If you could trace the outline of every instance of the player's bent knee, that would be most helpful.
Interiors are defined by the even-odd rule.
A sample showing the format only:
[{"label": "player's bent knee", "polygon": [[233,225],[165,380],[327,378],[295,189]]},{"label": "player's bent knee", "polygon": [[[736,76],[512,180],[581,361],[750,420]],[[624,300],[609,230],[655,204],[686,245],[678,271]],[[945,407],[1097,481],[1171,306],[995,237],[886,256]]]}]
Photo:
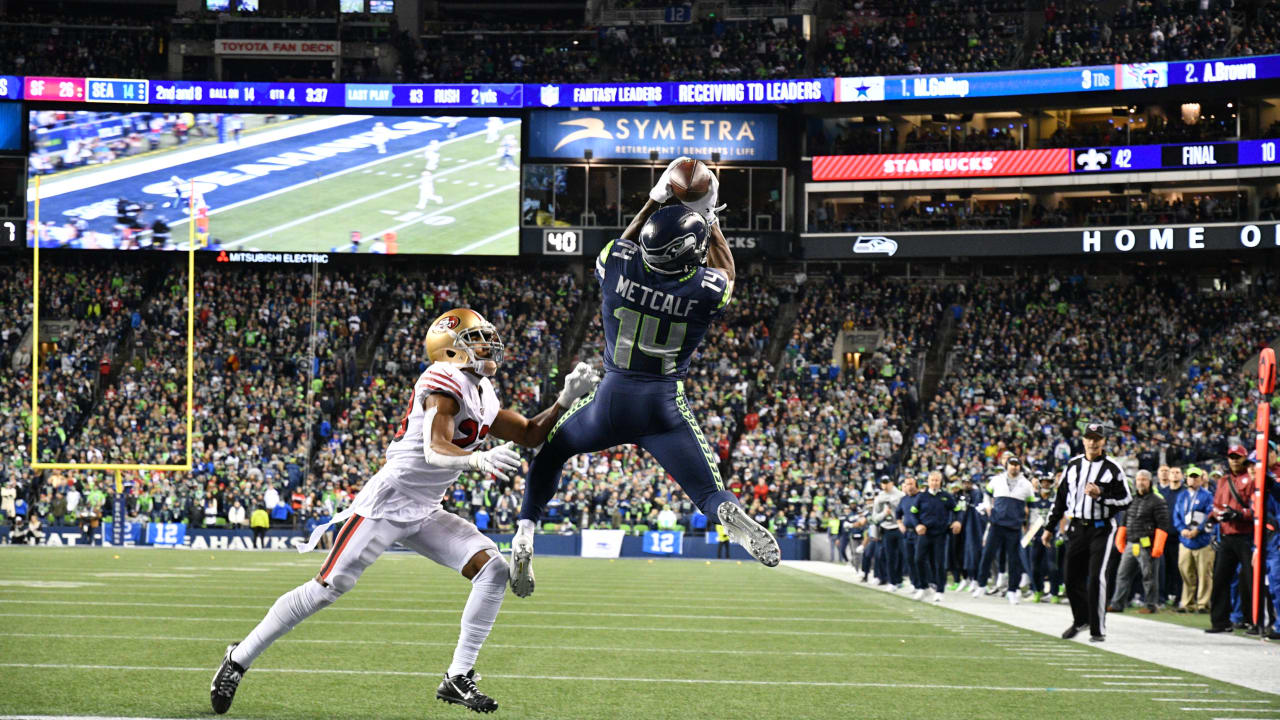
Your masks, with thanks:
[{"label": "player's bent knee", "polygon": [[342,595],[354,588],[357,578],[340,572],[334,572],[329,575],[327,580],[322,579],[318,576],[314,579],[327,590],[332,597],[331,602],[336,600]]},{"label": "player's bent knee", "polygon": [[509,576],[509,566],[496,548],[489,548],[476,553],[461,570],[461,574],[467,579],[474,582],[487,568],[489,576],[501,575],[504,583]]}]

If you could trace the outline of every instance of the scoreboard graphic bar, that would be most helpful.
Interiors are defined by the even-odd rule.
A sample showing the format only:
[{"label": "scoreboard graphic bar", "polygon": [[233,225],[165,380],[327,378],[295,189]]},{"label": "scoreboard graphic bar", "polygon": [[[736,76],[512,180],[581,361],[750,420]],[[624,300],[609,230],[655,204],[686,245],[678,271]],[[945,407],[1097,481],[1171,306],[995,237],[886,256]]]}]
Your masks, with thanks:
[{"label": "scoreboard graphic bar", "polygon": [[1161,62],[973,73],[731,81],[565,84],[385,84],[209,82],[126,79],[0,76],[0,98],[69,102],[162,103],[217,106],[269,107],[518,109],[599,107],[768,105],[806,103],[857,103],[1124,91],[1259,80],[1280,80],[1280,56],[1273,55],[1180,62]]}]

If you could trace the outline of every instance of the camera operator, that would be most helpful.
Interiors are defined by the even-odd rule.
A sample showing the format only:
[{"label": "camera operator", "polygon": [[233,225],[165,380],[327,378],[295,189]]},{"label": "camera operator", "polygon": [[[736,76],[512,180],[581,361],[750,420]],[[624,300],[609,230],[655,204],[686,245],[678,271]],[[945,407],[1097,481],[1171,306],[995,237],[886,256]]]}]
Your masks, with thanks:
[{"label": "camera operator", "polygon": [[[1253,508],[1246,498],[1252,499],[1255,482],[1246,450],[1243,446],[1233,445],[1227,452],[1229,472],[1219,481],[1213,500],[1212,518],[1219,526],[1221,537],[1214,565],[1212,594],[1210,603],[1211,625],[1205,633],[1229,633],[1233,628],[1230,618],[1231,603],[1230,590],[1232,582],[1238,575],[1244,615],[1247,623],[1252,617],[1252,571],[1251,562],[1252,552]],[[1258,634],[1258,627],[1248,624],[1245,634]]]}]

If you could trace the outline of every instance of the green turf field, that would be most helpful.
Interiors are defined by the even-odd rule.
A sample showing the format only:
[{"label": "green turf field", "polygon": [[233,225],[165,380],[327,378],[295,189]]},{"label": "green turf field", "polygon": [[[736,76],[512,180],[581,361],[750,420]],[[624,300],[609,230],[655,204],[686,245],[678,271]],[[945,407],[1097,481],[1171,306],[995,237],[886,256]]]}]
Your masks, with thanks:
[{"label": "green turf field", "polygon": [[[498,715],[513,718],[1003,718],[1155,718],[1276,717],[1278,698],[932,606],[784,568],[770,570],[754,564],[681,560],[592,560],[540,557],[537,562],[538,590],[529,600],[509,596],[477,667],[481,688],[502,703]],[[0,549],[0,714],[210,718],[208,684],[226,645],[247,633],[279,594],[312,577],[323,558],[276,552],[5,548]],[[434,689],[451,655],[469,583],[455,574],[410,554],[391,554],[370,568],[353,591],[270,648],[247,674],[228,718],[464,718],[471,713],[434,700]],[[1253,713],[1214,711],[1217,705],[1255,708]]]},{"label": "green turf field", "polygon": [[[435,192],[443,202],[430,201],[418,210],[420,174],[425,166],[422,150],[373,160],[365,166],[264,198],[211,210],[210,234],[227,249],[290,252],[324,252],[348,244],[351,231],[358,230],[366,241],[391,230],[397,234],[400,253],[463,253],[485,255],[514,255],[518,253],[518,170],[498,170],[497,145],[485,143],[484,133],[440,142],[441,161],[434,175]],[[186,238],[186,222],[174,222],[175,237]]]}]

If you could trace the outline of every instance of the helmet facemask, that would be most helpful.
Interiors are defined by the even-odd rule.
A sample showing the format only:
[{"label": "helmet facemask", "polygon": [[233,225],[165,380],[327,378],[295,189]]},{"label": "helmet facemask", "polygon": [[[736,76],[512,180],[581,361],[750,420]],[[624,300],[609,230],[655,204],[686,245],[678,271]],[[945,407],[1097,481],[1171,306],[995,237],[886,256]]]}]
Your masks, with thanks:
[{"label": "helmet facemask", "polygon": [[465,354],[467,362],[459,363],[462,367],[471,370],[484,377],[492,377],[503,360],[504,346],[495,328],[489,322],[451,333],[454,337],[453,347]]}]

